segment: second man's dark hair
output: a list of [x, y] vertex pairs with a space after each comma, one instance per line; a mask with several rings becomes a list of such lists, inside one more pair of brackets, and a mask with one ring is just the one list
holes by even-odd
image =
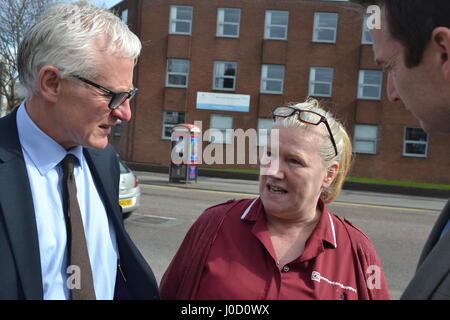
[[419, 65], [422, 59], [425, 50], [431, 38], [432, 33], [434, 29], [441, 26], [450, 28], [450, 0], [351, 0], [352, 2], [360, 4], [366, 7], [370, 5], [378, 5], [386, 8], [386, 17], [390, 34], [396, 40], [402, 43], [405, 48], [405, 65], [409, 68]]

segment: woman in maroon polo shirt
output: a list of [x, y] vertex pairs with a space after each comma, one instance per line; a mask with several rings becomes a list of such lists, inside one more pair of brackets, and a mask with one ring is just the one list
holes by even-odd
[[369, 239], [359, 230], [343, 219], [328, 211], [326, 205], [332, 202], [339, 194], [350, 165], [352, 152], [349, 138], [344, 128], [332, 115], [321, 108], [317, 100], [311, 99], [303, 103], [272, 109], [275, 122], [267, 159], [267, 165], [261, 167], [260, 188], [260, 197], [255, 199], [233, 200], [207, 209], [192, 226], [163, 277], [161, 283], [161, 297], [165, 299], [234, 299], [250, 300], [269, 299], [390, 299], [379, 258]]

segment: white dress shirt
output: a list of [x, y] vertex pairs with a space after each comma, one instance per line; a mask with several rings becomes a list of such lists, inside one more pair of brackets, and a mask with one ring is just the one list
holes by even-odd
[[68, 275], [67, 271], [68, 263], [67, 235], [62, 200], [62, 169], [60, 163], [67, 153], [75, 154], [79, 162], [75, 167], [74, 172], [77, 188], [77, 197], [81, 211], [94, 282], [94, 286], [97, 299], [112, 299], [114, 295], [118, 256], [116, 237], [113, 226], [108, 219], [104, 205], [97, 190], [88, 165], [84, 156], [82, 147], [76, 147], [67, 151], [36, 126], [27, 113], [24, 101], [17, 112], [17, 127], [31, 187], [38, 234], [44, 299], [69, 299], [70, 295], [67, 283]]

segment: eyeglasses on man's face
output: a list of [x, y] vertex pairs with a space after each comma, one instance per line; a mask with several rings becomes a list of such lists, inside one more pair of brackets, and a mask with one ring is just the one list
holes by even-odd
[[330, 139], [333, 145], [336, 157], [338, 154], [337, 147], [330, 127], [326, 118], [320, 114], [313, 111], [306, 110], [302, 110], [287, 106], [278, 106], [273, 108], [272, 113], [274, 121], [278, 118], [286, 118], [291, 116], [295, 114], [297, 115], [297, 120], [303, 123], [314, 125], [319, 125], [320, 123], [324, 123], [328, 131]]
[[74, 76], [75, 78], [100, 90], [110, 95], [111, 95], [111, 99], [108, 105], [108, 107], [112, 110], [116, 109], [121, 105], [128, 99], [132, 99], [135, 95], [138, 90], [138, 88], [133, 88], [131, 91], [127, 92], [115, 92], [95, 83], [89, 80], [79, 76]]

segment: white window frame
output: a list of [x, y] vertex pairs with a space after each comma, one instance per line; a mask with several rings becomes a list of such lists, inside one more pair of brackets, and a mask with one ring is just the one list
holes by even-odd
[[[217, 19], [217, 23], [216, 36], [219, 37], [235, 38], [239, 38], [240, 30], [240, 25], [241, 9], [237, 8], [218, 8]], [[231, 11], [238, 12], [238, 22], [229, 22], [225, 21], [226, 13], [227, 11]], [[237, 26], [237, 34], [225, 34], [225, 27], [227, 25]]]
[[[234, 91], [236, 90], [237, 70], [237, 64], [236, 62], [228, 61], [215, 61], [214, 63], [213, 84], [213, 90], [228, 91]], [[220, 87], [216, 85], [216, 80], [218, 79], [232, 79], [233, 81], [233, 88], [228, 88]], [[225, 71], [226, 71], [225, 67], [228, 63], [234, 65], [235, 74], [233, 75], [225, 75]], [[224, 73], [219, 73], [221, 66], [224, 71]]]
[[[183, 59], [169, 58], [167, 59], [166, 74], [166, 87], [188, 88], [189, 74], [190, 61], [187, 59]], [[187, 71], [186, 73], [182, 72], [169, 71], [170, 61], [186, 62], [187, 64]], [[173, 84], [169, 83], [170, 75], [175, 76], [185, 76], [186, 78], [186, 84], [184, 85]]]
[[[288, 34], [289, 15], [289, 11], [275, 10], [266, 10], [265, 13], [265, 24], [264, 35], [264, 39], [277, 40], [287, 40]], [[275, 13], [283, 13], [287, 14], [287, 20], [286, 25], [278, 24], [273, 24], [272, 21], [272, 14]], [[270, 32], [272, 28], [283, 28], [284, 30], [284, 37], [278, 37], [272, 36], [271, 37]]]
[[[358, 99], [371, 100], [381, 100], [382, 87], [383, 81], [383, 71], [379, 70], [360, 70], [359, 73], [358, 88], [357, 97]], [[370, 84], [364, 83], [365, 79], [365, 76], [366, 72], [375, 72], [380, 74], [380, 83], [378, 84]], [[368, 96], [364, 96], [363, 94], [364, 90], [362, 90], [366, 87], [377, 87], [378, 89], [378, 96], [374, 97]]]
[[[192, 29], [193, 7], [191, 6], [184, 6], [172, 5], [170, 8], [170, 15], [169, 32], [170, 34], [187, 35], [191, 35]], [[191, 15], [190, 19], [179, 19], [177, 18], [178, 10], [180, 9], [190, 9], [191, 13]], [[176, 27], [178, 22], [184, 23], [188, 23], [189, 25], [189, 31], [187, 32], [177, 31]]]
[[[420, 127], [406, 126], [404, 130], [404, 135], [403, 152], [403, 156], [408, 157], [410, 157], [427, 158], [428, 152], [428, 147], [429, 135], [421, 128]], [[422, 130], [426, 137], [426, 141], [418, 140], [407, 140], [407, 130], [409, 129], [418, 129]], [[416, 144], [425, 145], [425, 152], [424, 154], [412, 153], [407, 153], [406, 148], [407, 144]]]
[[[284, 88], [285, 69], [285, 65], [269, 64], [264, 64], [262, 65], [261, 78], [261, 86], [260, 91], [261, 93], [278, 94], [283, 94]], [[281, 79], [277, 78], [269, 78], [268, 75], [269, 71], [268, 73], [270, 67], [282, 67], [283, 71], [283, 76]], [[281, 91], [272, 91], [267, 89], [267, 83], [270, 82], [277, 82], [281, 83]]]
[[[310, 69], [309, 82], [309, 94], [310, 96], [323, 97], [332, 97], [333, 86], [334, 68], [326, 67], [311, 67]], [[331, 72], [331, 82], [316, 80], [316, 77], [317, 71], [326, 71]], [[327, 85], [329, 86], [329, 90], [327, 94], [320, 93], [316, 93], [314, 88], [316, 84], [322, 84]]]
[[368, 15], [364, 15], [363, 21], [362, 32], [362, 36], [361, 43], [365, 45], [372, 45], [373, 43], [372, 37], [371, 36], [370, 31], [367, 25], [367, 21], [369, 17]]
[[128, 9], [124, 9], [121, 13], [121, 19], [126, 25], [128, 22], [128, 15], [129, 11]]
[[[211, 114], [210, 119], [209, 142], [217, 144], [231, 144], [234, 136], [232, 131], [233, 127], [233, 116], [229, 115], [219, 114]], [[217, 122], [229, 122], [222, 125], [223, 124], [218, 125]]]
[[[377, 154], [377, 145], [379, 128], [378, 125], [362, 124], [355, 124], [354, 133], [353, 144], [355, 153], [366, 154]], [[365, 143], [370, 143], [374, 145], [372, 151], [362, 150], [358, 148], [358, 142]], [[358, 131], [364, 131], [368, 134], [358, 134]], [[371, 130], [373, 132], [367, 132]], [[374, 132], [374, 135], [371, 134]], [[370, 130], [363, 130], [368, 129]]]
[[[324, 43], [336, 43], [337, 33], [337, 29], [339, 17], [338, 13], [328, 12], [315, 12], [314, 17], [313, 39], [313, 42]], [[320, 24], [320, 16], [322, 16], [323, 15], [327, 15], [331, 16], [331, 15], [336, 17], [336, 22], [334, 27], [321, 27]], [[327, 40], [319, 39], [319, 32], [323, 30], [332, 30], [333, 32], [333, 38], [332, 40], [326, 39]]]
[[[168, 128], [172, 128], [174, 125], [185, 122], [185, 116], [186, 116], [185, 112], [181, 111], [163, 111], [163, 116], [162, 135], [162, 139], [165, 140], [170, 140], [171, 138], [171, 136], [166, 136], [166, 129]], [[170, 112], [171, 113], [178, 113], [178, 119], [179, 119], [180, 114], [183, 114], [183, 120], [181, 121], [179, 120], [176, 122], [178, 123], [170, 123], [166, 121], [166, 114]]]
[[268, 141], [270, 137], [270, 130], [272, 129], [274, 122], [272, 118], [258, 118], [258, 133], [257, 146], [262, 147], [264, 147], [268, 145]]

